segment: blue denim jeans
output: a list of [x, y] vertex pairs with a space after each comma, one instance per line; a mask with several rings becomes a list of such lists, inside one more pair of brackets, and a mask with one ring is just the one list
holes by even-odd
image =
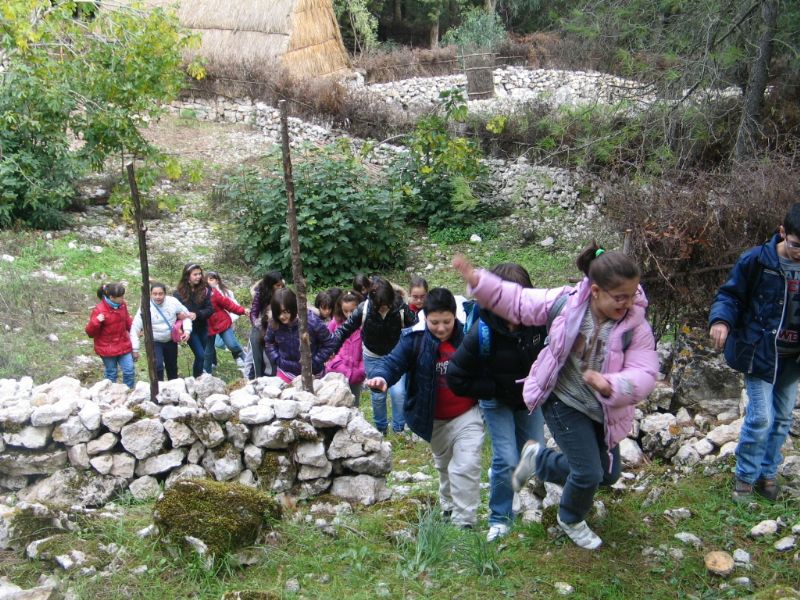
[[122, 379], [124, 384], [131, 388], [135, 386], [135, 371], [133, 357], [131, 352], [119, 356], [111, 357], [101, 357], [104, 365], [104, 377], [113, 382], [117, 381], [118, 366], [122, 373]]
[[[404, 404], [406, 396], [406, 378], [405, 373], [396, 384], [389, 388], [388, 393], [391, 402], [392, 418], [392, 429], [396, 432], [403, 431], [405, 426], [404, 411]], [[388, 421], [386, 401], [387, 393], [371, 390], [371, 397], [375, 427], [382, 432], [386, 432], [388, 425]], [[363, 354], [365, 369], [368, 378], [373, 377], [373, 373], [383, 362], [386, 357], [371, 357]]]
[[207, 338], [204, 359], [204, 371], [208, 373], [212, 373], [214, 364], [216, 357], [216, 343], [217, 339], [221, 339], [224, 345], [228, 348], [235, 359], [242, 355], [243, 352], [240, 343], [236, 337], [234, 328], [232, 326], [221, 333], [212, 336], [208, 334]]
[[792, 411], [796, 402], [800, 366], [794, 359], [779, 360], [777, 377], [775, 384], [760, 379], [745, 375], [745, 386], [749, 400], [736, 451], [736, 478], [751, 484], [760, 478], [771, 479], [776, 478], [778, 468], [783, 458], [780, 450], [786, 440], [792, 420]]
[[195, 320], [194, 327], [189, 337], [188, 344], [194, 355], [192, 371], [193, 377], [199, 377], [204, 371], [205, 351], [208, 336], [206, 327], [204, 322], [202, 327], [198, 327]]
[[162, 342], [154, 341], [154, 351], [157, 381], [164, 381], [164, 373], [166, 368], [167, 380], [178, 379], [178, 368], [177, 364], [178, 348], [178, 344], [172, 341], [166, 342]]
[[491, 436], [492, 448], [489, 505], [490, 512], [489, 524], [510, 524], [514, 517], [512, 507], [514, 494], [511, 482], [511, 476], [518, 463], [521, 450], [526, 441], [533, 439], [544, 444], [543, 421], [542, 411], [538, 409], [531, 414], [525, 409], [516, 410], [501, 401], [490, 399], [479, 401], [484, 420]]
[[611, 466], [609, 462], [609, 452], [604, 440], [604, 426], [578, 411], [566, 405], [555, 396], [551, 396], [542, 407], [543, 416], [561, 452], [543, 448], [536, 459], [536, 474], [541, 480], [564, 486], [558, 515], [564, 523], [576, 523], [584, 520], [592, 506], [594, 495], [599, 485], [611, 485], [620, 477], [621, 463], [618, 445], [611, 452]]

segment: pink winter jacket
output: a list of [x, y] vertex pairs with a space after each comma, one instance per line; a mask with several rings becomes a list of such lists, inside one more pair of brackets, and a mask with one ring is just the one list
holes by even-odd
[[[559, 314], [553, 321], [549, 333], [549, 343], [540, 353], [524, 383], [523, 398], [528, 408], [532, 411], [544, 403], [554, 388], [559, 374], [579, 333], [581, 322], [590, 299], [591, 283], [585, 277], [576, 288], [567, 287], [548, 289], [523, 288], [514, 283], [504, 281], [495, 275], [482, 269], [478, 285], [469, 291], [483, 307], [514, 323], [526, 325], [546, 325], [548, 318], [548, 311], [558, 297], [564, 294], [570, 294]], [[607, 351], [601, 372], [613, 388], [609, 398], [596, 393], [604, 412], [605, 440], [609, 451], [628, 435], [632, 427], [635, 404], [645, 399], [654, 389], [659, 367], [659, 363], [651, 328], [645, 317], [646, 297], [642, 291], [636, 298], [633, 306], [611, 331], [606, 347]], [[634, 330], [629, 347], [623, 352], [623, 333], [628, 330]]]
[[[361, 330], [360, 326], [355, 332], [346, 339], [337, 353], [327, 364], [327, 370], [344, 374], [348, 379], [349, 384], [354, 385], [360, 384], [366, 379], [363, 357]], [[332, 334], [342, 323], [337, 323], [335, 319], [332, 319], [327, 325]]]

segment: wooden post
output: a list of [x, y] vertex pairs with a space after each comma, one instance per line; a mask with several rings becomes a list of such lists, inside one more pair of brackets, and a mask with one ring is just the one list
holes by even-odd
[[133, 205], [138, 237], [138, 242], [141, 272], [142, 276], [141, 299], [140, 309], [142, 318], [150, 384], [151, 401], [155, 403], [159, 391], [155, 361], [154, 342], [153, 338], [150, 305], [150, 290], [149, 271], [146, 242], [146, 235], [147, 229], [143, 221], [140, 198], [135, 178], [133, 163], [129, 162], [126, 167]]
[[281, 126], [281, 135], [284, 177], [287, 200], [287, 222], [289, 233], [291, 249], [292, 277], [297, 297], [299, 324], [302, 389], [313, 394], [313, 382], [312, 363], [308, 325], [306, 286], [302, 269], [295, 201], [288, 128], [288, 117], [286, 101], [281, 99], [279, 103]]

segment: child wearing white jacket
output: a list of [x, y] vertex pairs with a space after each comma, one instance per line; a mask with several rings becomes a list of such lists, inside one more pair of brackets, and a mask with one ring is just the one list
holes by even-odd
[[[177, 359], [178, 345], [172, 338], [172, 328], [178, 319], [183, 319], [183, 331], [181, 342], [186, 342], [192, 330], [192, 320], [183, 316], [188, 315], [189, 311], [182, 303], [172, 296], [167, 296], [165, 284], [154, 282], [151, 286], [150, 303], [151, 323], [153, 334], [157, 379], [162, 382], [165, 369], [169, 380], [178, 378]], [[140, 307], [134, 318], [130, 333], [134, 360], [139, 358], [140, 336], [143, 329], [143, 322]]]

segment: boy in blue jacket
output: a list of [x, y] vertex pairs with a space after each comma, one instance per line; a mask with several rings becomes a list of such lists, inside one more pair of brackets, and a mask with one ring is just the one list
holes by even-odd
[[429, 291], [424, 304], [425, 319], [413, 327], [403, 330], [396, 346], [365, 383], [370, 388], [383, 391], [398, 381], [403, 374], [408, 372], [408, 392], [404, 408], [406, 423], [412, 431], [431, 444], [435, 465], [439, 473], [439, 492], [441, 509], [454, 525], [463, 528], [471, 528], [475, 525], [480, 498], [480, 460], [484, 434], [483, 422], [476, 399], [457, 395], [448, 385], [446, 377], [449, 362], [463, 338], [463, 328], [456, 318], [456, 301], [452, 293], [444, 288], [434, 288]]
[[800, 233], [800, 202], [790, 207], [778, 232], [765, 244], [746, 250], [734, 266], [727, 281], [719, 288], [709, 315], [710, 335], [716, 349], [724, 348], [726, 360], [731, 367], [743, 373], [749, 401], [736, 450], [736, 465], [733, 498], [734, 502], [746, 502], [752, 499], [754, 492], [770, 500], [776, 500], [781, 490], [776, 480], [778, 467], [782, 461], [781, 449], [790, 429], [800, 375]]

